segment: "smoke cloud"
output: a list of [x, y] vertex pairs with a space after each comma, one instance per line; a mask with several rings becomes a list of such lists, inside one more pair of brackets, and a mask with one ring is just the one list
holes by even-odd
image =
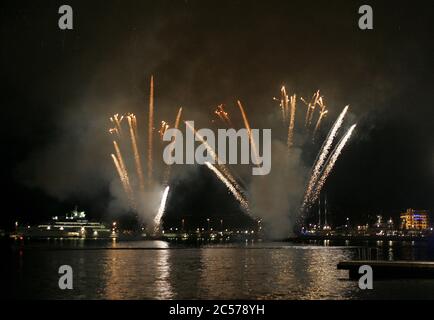
[[288, 148], [285, 143], [274, 139], [272, 146], [272, 169], [269, 175], [256, 177], [253, 178], [250, 186], [251, 202], [251, 207], [254, 214], [262, 218], [263, 223], [266, 232], [268, 236], [274, 239], [282, 239], [292, 234], [294, 227], [299, 215], [300, 202], [303, 197], [305, 180], [309, 169], [303, 163], [301, 157], [301, 150], [298, 148], [293, 148], [288, 154]]

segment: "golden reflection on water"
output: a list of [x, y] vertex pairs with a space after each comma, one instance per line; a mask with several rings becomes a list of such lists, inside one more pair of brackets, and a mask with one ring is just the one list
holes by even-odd
[[342, 271], [336, 270], [337, 263], [346, 257], [341, 250], [336, 250], [332, 248], [320, 248], [292, 247], [288, 250], [284, 248], [278, 249], [223, 249], [216, 249], [210, 248], [202, 250], [201, 262], [203, 266], [199, 287], [201, 296], [205, 296], [211, 299], [226, 298], [232, 299], [237, 298], [272, 299], [323, 299], [328, 298], [341, 299], [346, 298], [356, 284], [341, 280], [345, 276]]
[[109, 299], [169, 299], [173, 298], [173, 293], [170, 281], [171, 266], [169, 261], [171, 252], [168, 248], [168, 243], [161, 241], [154, 241], [152, 247], [158, 250], [107, 250], [104, 262], [105, 278], [105, 288], [102, 293], [104, 298]]
[[155, 282], [156, 293], [155, 296], [156, 299], [171, 299], [173, 295], [172, 288], [170, 281], [170, 272], [171, 270], [169, 260], [171, 250], [159, 250], [157, 254], [156, 264], [157, 276]]
[[263, 247], [208, 247], [181, 249], [171, 248], [164, 242], [154, 242], [151, 250], [106, 250], [104, 259], [105, 285], [100, 296], [109, 299], [190, 299], [198, 298], [213, 299], [339, 299], [350, 298], [357, 284], [343, 280], [347, 276], [335, 268], [339, 261], [350, 258], [348, 251], [331, 247], [295, 246], [271, 248]]
[[[396, 259], [411, 260], [433, 260], [431, 248], [421, 244], [417, 246], [410, 243], [399, 246], [363, 247], [334, 247], [327, 243], [323, 246], [280, 243], [215, 245], [181, 248], [159, 241], [121, 241], [102, 247], [90, 242], [82, 251], [80, 242], [68, 244], [73, 250], [37, 250], [17, 251], [14, 266], [16, 273], [14, 294], [18, 297], [36, 297], [44, 299], [222, 299], [346, 299], [418, 297], [427, 298], [433, 290], [433, 280], [409, 281], [399, 280], [377, 282], [375, 290], [360, 290], [356, 281], [349, 281], [347, 272], [336, 268], [338, 262], [358, 258], [370, 258], [384, 260]], [[70, 264], [74, 270], [74, 290], [60, 293], [57, 284], [57, 269], [60, 264]]]

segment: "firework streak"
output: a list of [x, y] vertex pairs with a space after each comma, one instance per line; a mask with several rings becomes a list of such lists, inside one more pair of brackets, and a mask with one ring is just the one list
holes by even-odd
[[161, 221], [162, 218], [165, 210], [167, 199], [169, 191], [169, 186], [166, 186], [163, 193], [158, 211], [154, 219], [154, 231], [156, 232], [160, 229]]
[[[163, 185], [167, 185], [169, 183], [171, 172], [171, 165], [167, 166], [164, 176], [163, 183]], [[177, 114], [174, 127], [176, 129], [178, 129], [182, 113], [182, 107], [180, 107]], [[176, 139], [175, 137], [174, 139]]]
[[350, 137], [352, 133], [356, 126], [354, 123], [341, 139], [333, 151], [328, 160], [323, 171], [314, 191], [310, 202], [315, 202], [317, 199], [325, 182], [333, 168], [338, 158]]
[[251, 133], [251, 129], [247, 116], [243, 107], [240, 101], [238, 100], [237, 102], [241, 112], [245, 126], [246, 130], [247, 129], [250, 141], [254, 154], [255, 160], [255, 164], [258, 165], [259, 165], [260, 161], [259, 163], [257, 148], [255, 142]]
[[319, 94], [319, 90], [314, 94], [313, 99], [313, 101], [311, 103], [311, 109], [312, 109], [309, 116], [308, 126], [310, 127], [312, 122], [313, 116], [315, 109], [315, 108], [318, 103], [319, 98], [320, 98]]
[[160, 138], [162, 142], [163, 140], [163, 138], [165, 133], [169, 128], [169, 124], [165, 121], [161, 121], [160, 131], [159, 129], [158, 133], [160, 134]]
[[154, 85], [153, 76], [151, 76], [150, 85], [149, 109], [148, 135], [148, 161], [147, 166], [148, 184], [150, 184], [152, 180], [153, 158], [153, 133], [154, 111]]
[[325, 111], [320, 111], [320, 115], [319, 116], [313, 132], [312, 138], [314, 139], [317, 131], [319, 130], [317, 129], [319, 129], [322, 118], [328, 113], [328, 110], [323, 110]]
[[312, 135], [312, 138], [314, 141], [316, 133], [318, 130], [320, 126], [322, 118], [329, 112], [326, 110], [326, 106], [323, 101], [323, 97], [321, 95], [318, 99], [318, 104], [320, 107], [320, 113], [316, 124]]
[[287, 142], [288, 148], [291, 148], [293, 144], [293, 135], [295, 123], [296, 100], [296, 96], [294, 93], [294, 95], [290, 97], [290, 116], [288, 129], [288, 133]]
[[225, 176], [231, 183], [233, 185], [241, 192], [241, 188], [237, 182], [227, 168], [222, 162], [214, 150], [198, 132], [187, 122], [185, 122], [186, 125], [203, 144], [215, 162], [224, 174]]
[[321, 149], [314, 165], [306, 191], [302, 206], [304, 208], [311, 203], [310, 201], [314, 187], [319, 178], [320, 173], [324, 163], [326, 160], [328, 155], [334, 139], [341, 125], [349, 107], [350, 106], [346, 106], [343, 110], [334, 124], [327, 137]]
[[237, 190], [234, 186], [217, 168], [210, 163], [210, 162], [206, 161], [205, 163], [208, 168], [215, 173], [216, 176], [225, 184], [228, 189], [239, 202], [245, 211], [249, 214], [249, 210], [247, 202]]
[[116, 114], [112, 117], [110, 117], [110, 121], [115, 125], [116, 130], [119, 136], [120, 135], [122, 134], [121, 121], [123, 120], [123, 116], [120, 117], [120, 119], [118, 114]]
[[119, 175], [120, 180], [124, 190], [126, 194], [128, 194], [128, 190], [126, 182], [124, 178], [124, 174], [121, 168], [118, 160], [114, 154], [111, 154], [111, 156], [113, 160], [115, 167]]
[[129, 181], [127, 170], [119, 147], [116, 141], [114, 140], [113, 142], [117, 158], [119, 162], [120, 167], [122, 171], [124, 179], [130, 184]]
[[129, 199], [131, 208], [135, 208], [135, 203], [133, 194], [129, 180], [127, 174], [122, 168], [121, 161], [113, 154], [111, 154], [114, 164], [120, 178], [121, 183], [123, 187], [124, 191]]
[[144, 179], [140, 156], [138, 149], [136, 135], [136, 133], [134, 129], [135, 117], [134, 115], [130, 115], [128, 116], [127, 116], [129, 127], [134, 158], [136, 167], [137, 174], [139, 181], [140, 191], [144, 192]]
[[282, 120], [284, 124], [285, 124], [287, 120], [288, 106], [288, 97], [286, 93], [286, 90], [284, 86], [282, 86], [281, 91], [281, 95], [280, 104], [282, 115]]

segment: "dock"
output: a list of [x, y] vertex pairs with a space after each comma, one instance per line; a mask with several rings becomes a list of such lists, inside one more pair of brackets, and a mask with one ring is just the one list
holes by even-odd
[[353, 260], [351, 261], [347, 261], [339, 262], [337, 266], [337, 270], [349, 270], [349, 275], [350, 279], [358, 279], [363, 275], [358, 273], [359, 267], [363, 265], [367, 265], [371, 266], [373, 273], [373, 279], [390, 278], [421, 278], [434, 279], [434, 261], [382, 261], [374, 260], [376, 261], [364, 260]]

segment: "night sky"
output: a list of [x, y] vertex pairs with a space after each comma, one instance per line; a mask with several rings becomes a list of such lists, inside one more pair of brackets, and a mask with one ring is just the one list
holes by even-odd
[[[253, 127], [261, 127], [277, 106], [271, 97], [278, 95], [281, 85], [285, 84], [289, 92], [308, 97], [319, 88], [331, 110], [324, 127], [329, 128], [346, 103], [351, 105], [350, 119], [358, 123], [357, 132], [340, 159], [325, 187], [335, 225], [347, 216], [363, 222], [368, 215], [396, 216], [403, 209], [410, 208], [434, 210], [433, 57], [433, 9], [429, 1], [411, 1], [401, 4], [384, 1], [232, 1], [1, 1], [1, 94], [2, 117], [1, 129], [2, 149], [1, 158], [2, 204], [0, 226], [9, 229], [15, 220], [37, 222], [65, 212], [76, 204], [94, 218], [107, 217], [112, 170], [109, 155], [111, 143], [107, 135], [108, 117], [114, 113], [135, 112], [140, 124], [146, 121], [149, 77], [155, 75], [155, 96], [156, 120], [173, 118], [180, 104], [185, 108], [185, 118], [199, 121], [205, 127], [214, 107], [224, 102], [230, 112], [236, 113], [236, 100], [241, 99], [248, 110]], [[169, 200], [168, 219], [179, 220], [179, 214], [197, 219], [225, 215], [225, 219], [243, 219], [237, 204], [207, 170], [191, 167], [189, 179], [177, 179], [172, 187], [184, 196], [180, 198], [173, 192]], [[374, 29], [366, 31], [358, 29], [358, 7], [364, 3], [372, 5], [374, 13]], [[60, 4], [70, 4], [74, 11], [74, 30], [62, 31], [57, 27]]]

